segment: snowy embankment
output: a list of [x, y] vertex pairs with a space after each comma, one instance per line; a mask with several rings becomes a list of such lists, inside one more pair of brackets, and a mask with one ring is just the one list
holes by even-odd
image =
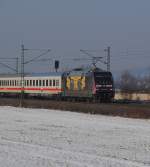
[[97, 115], [92, 115], [77, 113], [38, 109], [25, 109], [9, 107], [0, 107], [0, 167], [66, 167], [110, 167], [143, 167], [150, 166], [150, 120], [139, 120], [116, 117], [108, 117]]

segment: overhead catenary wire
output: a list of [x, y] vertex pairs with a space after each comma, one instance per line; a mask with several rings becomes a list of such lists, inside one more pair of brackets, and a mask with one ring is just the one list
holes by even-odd
[[10, 66], [4, 63], [0, 62], [1, 65], [13, 71], [17, 72], [17, 69], [13, 68]]
[[113, 51], [115, 50], [111, 51], [114, 52], [112, 53], [116, 55], [127, 56], [131, 56], [129, 55], [135, 56], [140, 55], [138, 56], [143, 55], [150, 55], [150, 50], [131, 50], [117, 51]]
[[36, 60], [41, 57], [45, 55], [51, 51], [51, 49], [48, 49], [48, 50], [41, 54], [23, 63], [26, 64], [27, 64]]
[[[0, 64], [9, 69], [16, 72], [17, 74], [18, 72], [18, 68], [19, 58], [17, 57], [0, 57], [0, 60], [4, 61], [0, 63]], [[14, 62], [15, 60], [16, 68], [12, 67], [12, 65], [9, 65], [5, 63], [8, 62], [6, 63], [10, 62]]]

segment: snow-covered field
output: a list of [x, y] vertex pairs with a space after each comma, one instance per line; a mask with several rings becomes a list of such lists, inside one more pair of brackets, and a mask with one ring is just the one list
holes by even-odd
[[0, 107], [0, 167], [143, 167], [150, 166], [150, 120], [139, 120], [116, 117], [108, 117], [97, 115], [92, 115], [77, 113], [38, 109], [25, 109], [9, 107]]

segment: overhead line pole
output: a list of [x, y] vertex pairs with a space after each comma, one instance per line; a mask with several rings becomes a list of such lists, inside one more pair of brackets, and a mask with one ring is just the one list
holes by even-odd
[[[20, 105], [20, 107], [23, 107], [24, 95], [24, 80], [25, 74], [24, 76], [25, 72], [24, 74], [24, 68], [25, 64], [27, 64], [34, 61], [40, 57], [44, 56], [46, 54], [52, 50], [48, 49], [29, 49], [24, 48], [24, 46], [22, 43], [21, 48], [21, 84], [20, 82], [21, 90]], [[30, 50], [28, 51], [32, 50], [45, 51], [46, 50], [46, 52], [44, 52], [44, 53], [37, 56], [33, 58], [32, 59], [25, 62], [24, 57], [25, 51], [26, 51]], [[18, 66], [17, 68], [18, 64], [17, 66], [18, 63], [18, 59], [16, 59], [16, 64], [17, 62], [16, 67], [17, 70]]]
[[23, 43], [21, 46], [21, 84], [20, 82], [21, 86], [21, 92], [20, 103], [20, 107], [24, 106], [23, 105], [24, 97], [24, 53], [25, 49]]
[[107, 66], [107, 70], [110, 71], [110, 47], [108, 47], [108, 57], [107, 61], [108, 65]]
[[16, 57], [16, 74], [18, 74], [19, 70], [18, 71], [19, 65], [18, 66], [19, 63], [19, 59], [20, 58]]
[[110, 71], [110, 47], [106, 47], [108, 48], [103, 51], [107, 52], [107, 71]]

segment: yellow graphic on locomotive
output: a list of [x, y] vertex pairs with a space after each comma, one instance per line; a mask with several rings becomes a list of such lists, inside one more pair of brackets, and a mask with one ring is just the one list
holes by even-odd
[[71, 76], [67, 77], [67, 82], [66, 86], [68, 90], [83, 90], [85, 87], [85, 76]]

